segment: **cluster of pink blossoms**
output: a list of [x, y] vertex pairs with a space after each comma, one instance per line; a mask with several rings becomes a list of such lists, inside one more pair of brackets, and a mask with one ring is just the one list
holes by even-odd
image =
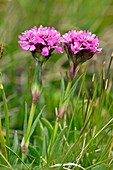
[[19, 40], [18, 42], [24, 51], [25, 50], [29, 50], [33, 53], [37, 52], [42, 54], [42, 56], [51, 56], [52, 51], [57, 50], [55, 51], [62, 52], [63, 48], [60, 46], [61, 36], [60, 38], [60, 33], [53, 28], [55, 27], [49, 28], [51, 27], [43, 27], [42, 25], [38, 28], [35, 26], [29, 30], [27, 30], [23, 33], [21, 34], [23, 35], [19, 35], [20, 42]]
[[93, 34], [89, 31], [83, 30], [85, 31], [79, 31], [71, 30], [73, 31], [69, 31], [69, 32], [64, 34], [62, 40], [62, 44], [63, 42], [64, 47], [67, 47], [69, 53], [71, 53], [71, 55], [75, 55], [79, 53], [80, 51], [84, 51], [92, 53], [100, 53], [102, 49], [100, 49], [102, 48], [98, 49], [99, 43], [98, 37], [94, 34]]
[[95, 53], [99, 53], [103, 50], [102, 49], [97, 47], [99, 47], [99, 41], [98, 37], [94, 34], [93, 34], [89, 31], [83, 30], [85, 31], [77, 31], [73, 30], [66, 33], [64, 34], [62, 40], [61, 39], [64, 48], [69, 58], [71, 58], [72, 64], [70, 66], [70, 78], [73, 79], [75, 75], [77, 66], [81, 63], [82, 63], [92, 58]]
[[[53, 51], [56, 50], [56, 51], [61, 53], [64, 49], [71, 57], [76, 56], [82, 57], [82, 60], [86, 61], [86, 60], [91, 58], [95, 53], [99, 53], [103, 50], [102, 49], [97, 47], [99, 47], [99, 41], [97, 36], [89, 31], [77, 31], [73, 30], [66, 33], [61, 37], [59, 32], [54, 29], [54, 27], [50, 28], [51, 27], [46, 27], [40, 26], [38, 29], [35, 25], [35, 27], [25, 31], [22, 35], [19, 35], [19, 39], [20, 39], [18, 42], [24, 51], [25, 50], [29, 50], [33, 53], [40, 53], [41, 55], [46, 57], [51, 56]], [[60, 45], [61, 43], [63, 46], [62, 48]], [[90, 56], [88, 59], [88, 55]]]

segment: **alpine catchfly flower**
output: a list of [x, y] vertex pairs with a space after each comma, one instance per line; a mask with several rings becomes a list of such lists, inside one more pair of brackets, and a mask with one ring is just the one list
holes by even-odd
[[27, 30], [23, 33], [21, 34], [23, 35], [19, 35], [19, 39], [20, 39], [18, 42], [24, 51], [25, 50], [29, 50], [33, 55], [34, 56], [38, 56], [38, 54], [40, 54], [45, 57], [47, 57], [51, 56], [53, 51], [56, 50], [56, 51], [61, 53], [63, 50], [63, 49], [60, 45], [61, 38], [60, 34], [61, 33], [54, 29], [54, 27], [50, 28], [52, 27], [44, 27], [41, 25], [42, 26], [38, 27], [35, 26], [29, 30]]
[[93, 34], [89, 31], [84, 30], [83, 32], [82, 30], [80, 31], [72, 30], [67, 33], [66, 33], [62, 36], [62, 40], [61, 40], [65, 50], [68, 56], [69, 60], [71, 59], [72, 63], [73, 63], [70, 68], [70, 77], [71, 75], [72, 79], [75, 74], [76, 66], [77, 68], [78, 64], [82, 63], [92, 58], [95, 53], [99, 53], [103, 50], [102, 49], [97, 47], [99, 47], [99, 41], [98, 37], [94, 34]]

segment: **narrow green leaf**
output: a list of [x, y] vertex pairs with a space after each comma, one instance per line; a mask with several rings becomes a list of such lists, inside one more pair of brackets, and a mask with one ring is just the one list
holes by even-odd
[[91, 170], [108, 170], [108, 169], [105, 164], [101, 164], [103, 165], [99, 165], [97, 166], [92, 168]]
[[30, 138], [34, 131], [36, 127], [38, 121], [45, 107], [45, 105], [37, 116], [31, 128], [31, 129], [29, 137]]
[[29, 151], [32, 156], [33, 158], [34, 156], [35, 162], [39, 163], [40, 161], [40, 155], [38, 151], [37, 149], [36, 151], [36, 148], [30, 145], [29, 144], [28, 150], [29, 148]]
[[48, 138], [48, 131], [46, 127], [44, 128], [43, 129], [43, 140], [42, 153], [42, 157], [44, 158], [47, 152]]
[[53, 127], [52, 126], [48, 120], [44, 118], [41, 118], [42, 123], [45, 127], [46, 125], [47, 130], [48, 128], [49, 135], [52, 135], [53, 131]]
[[48, 149], [48, 155], [50, 155], [51, 149], [53, 145], [56, 138], [59, 124], [60, 123], [56, 121], [58, 120], [56, 120], [53, 131], [50, 142]]
[[[13, 143], [12, 150], [16, 153], [18, 149], [19, 144], [18, 146], [18, 140], [17, 131], [15, 131]], [[11, 151], [9, 160], [11, 164], [12, 165], [16, 163], [18, 162], [17, 159], [17, 158]], [[15, 163], [14, 163], [14, 162], [15, 162]]]
[[76, 81], [66, 96], [65, 95], [64, 101], [71, 97], [73, 94], [78, 84], [78, 83], [83, 75], [83, 73]]
[[57, 156], [58, 150], [59, 146], [60, 148], [62, 138], [66, 131], [67, 131], [67, 127], [66, 127], [63, 129], [62, 130], [56, 139], [53, 146], [51, 150], [50, 157], [52, 159], [56, 158], [55, 157], [56, 154]]
[[17, 132], [16, 130], [14, 136], [13, 144], [12, 148], [15, 153], [18, 149], [18, 143], [19, 145], [18, 141], [18, 137]]

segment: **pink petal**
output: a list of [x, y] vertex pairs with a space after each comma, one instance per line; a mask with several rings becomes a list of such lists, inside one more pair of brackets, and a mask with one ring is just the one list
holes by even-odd
[[30, 51], [33, 51], [37, 48], [33, 45], [30, 46]]
[[42, 49], [42, 53], [40, 53], [44, 56], [48, 56], [49, 55], [49, 51], [47, 47], [45, 47]]
[[27, 50], [31, 47], [29, 45], [27, 46], [22, 46], [22, 50]]
[[56, 46], [55, 49], [57, 51], [61, 53], [62, 53], [64, 49], [62, 47], [58, 46]]

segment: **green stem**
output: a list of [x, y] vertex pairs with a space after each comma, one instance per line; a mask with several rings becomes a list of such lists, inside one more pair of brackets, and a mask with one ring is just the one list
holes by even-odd
[[[33, 122], [35, 112], [36, 108], [36, 105], [39, 97], [41, 93], [42, 87], [42, 66], [43, 62], [39, 61], [40, 62], [37, 62], [35, 71], [33, 79], [31, 88], [32, 94], [32, 102], [29, 118], [28, 123], [26, 128], [24, 129], [26, 129], [24, 137], [22, 140], [21, 146], [22, 148], [22, 158], [24, 161], [25, 154], [27, 150], [29, 144], [30, 138], [30, 134]], [[25, 122], [26, 124], [26, 121]]]
[[21, 169], [23, 169], [23, 164], [24, 160], [25, 156], [25, 153], [22, 152], [22, 160], [23, 162], [21, 162]]
[[72, 80], [70, 82], [69, 80], [65, 93], [64, 98], [65, 100], [65, 98], [69, 92], [72, 84]]
[[9, 146], [10, 146], [10, 141], [9, 138], [10, 140], [9, 136], [10, 138], [9, 130], [9, 118], [8, 109], [6, 97], [4, 89], [2, 84], [0, 81], [0, 88], [2, 95], [4, 106], [5, 116], [5, 120], [6, 134], [6, 145]]
[[[3, 134], [2, 129], [1, 118], [0, 121], [0, 136], [1, 150], [3, 155], [8, 161], [8, 157], [5, 145], [4, 135]], [[3, 163], [5, 163], [6, 164], [4, 160]]]
[[[32, 94], [34, 90], [35, 92], [36, 90], [37, 95], [38, 94], [40, 89], [37, 89], [39, 88], [37, 87], [42, 85], [42, 62], [38, 62], [36, 66], [36, 67], [33, 80], [32, 87]], [[32, 101], [32, 104], [30, 114], [27, 128], [25, 137], [25, 141], [26, 143], [29, 137], [32, 124], [33, 120], [36, 107], [36, 103]], [[33, 96], [32, 97], [33, 99]]]
[[32, 103], [30, 114], [27, 128], [25, 136], [25, 143], [30, 141], [28, 141], [29, 139], [29, 137], [32, 124], [33, 120], [36, 107], [36, 104]]
[[36, 65], [36, 69], [34, 74], [33, 83], [36, 83], [42, 85], [42, 62], [38, 62]]

